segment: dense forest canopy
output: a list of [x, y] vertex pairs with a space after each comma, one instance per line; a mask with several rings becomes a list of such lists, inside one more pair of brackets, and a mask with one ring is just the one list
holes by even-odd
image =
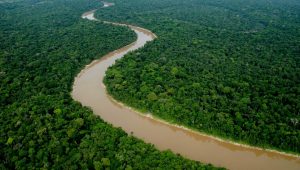
[[104, 122], [98, 117], [94, 116], [91, 110], [83, 107], [78, 103], [72, 100], [70, 93], [74, 78], [84, 66], [96, 58], [132, 42], [136, 39], [135, 34], [127, 28], [101, 24], [81, 19], [80, 17], [82, 13], [102, 5], [99, 1], [89, 0], [53, 0], [49, 1], [37, 0], [0, 0], [0, 7], [0, 127], [0, 169], [129, 169], [215, 169], [214, 167], [185, 159], [168, 151], [160, 152], [151, 145], [147, 144]]
[[116, 4], [113, 8], [97, 11], [97, 17], [107, 20], [129, 23], [147, 28], [157, 34], [159, 38], [139, 51], [129, 54], [108, 70], [105, 83], [108, 87], [108, 91], [117, 99], [144, 112], [150, 112], [163, 119], [211, 134], [258, 146], [272, 148], [300, 154], [300, 1], [294, 0], [238, 0], [229, 0], [225, 1], [209, 0], [115, 0]]

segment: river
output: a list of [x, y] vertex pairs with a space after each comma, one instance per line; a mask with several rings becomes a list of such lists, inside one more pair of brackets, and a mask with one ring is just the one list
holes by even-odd
[[[158, 149], [163, 150], [169, 149], [187, 158], [206, 163], [210, 163], [216, 166], [220, 166], [235, 170], [251, 170], [255, 169], [268, 170], [300, 170], [300, 159], [299, 157], [261, 149], [257, 148], [253, 148], [225, 141], [177, 126], [169, 124], [165, 122], [137, 112], [130, 108], [125, 106], [111, 98], [107, 93], [103, 80], [105, 73], [109, 66], [113, 65], [117, 59], [119, 59], [129, 52], [142, 47], [148, 42], [156, 38], [156, 35], [150, 31], [139, 27], [103, 21], [105, 23], [124, 26], [127, 26], [137, 34], [137, 40], [131, 44], [108, 54], [86, 66], [78, 75], [75, 79], [73, 87], [72, 96], [74, 100], [79, 101], [82, 105], [90, 107], [96, 115], [98, 115], [105, 121], [116, 127], [120, 127], [125, 131], [132, 134], [148, 143], [154, 144]], [[83, 14], [82, 18], [94, 21], [99, 21], [93, 17], [96, 10], [92, 10]], [[114, 4], [104, 3], [104, 7], [108, 7]]]

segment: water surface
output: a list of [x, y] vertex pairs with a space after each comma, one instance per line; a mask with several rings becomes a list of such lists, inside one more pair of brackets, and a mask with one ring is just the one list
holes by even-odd
[[[143, 116], [139, 114], [131, 109], [116, 102], [107, 94], [103, 81], [105, 73], [109, 66], [113, 65], [117, 59], [121, 58], [129, 52], [142, 47], [149, 41], [153, 40], [156, 36], [148, 30], [141, 28], [128, 25], [137, 35], [137, 40], [132, 44], [110, 53], [98, 60], [93, 61], [92, 63], [84, 68], [76, 78], [73, 86], [72, 97], [83, 105], [91, 108], [95, 114], [100, 116], [104, 120], [112, 124], [116, 127], [120, 127], [128, 133], [130, 133], [146, 142], [154, 144], [158, 149], [163, 150], [169, 149], [187, 158], [200, 161], [206, 163], [210, 163], [216, 166], [220, 166], [236, 170], [296, 170], [300, 170], [300, 158], [281, 154], [274, 152], [241, 146], [226, 142], [220, 141], [212, 137], [207, 136], [179, 127], [162, 122], [154, 119], [149, 116]], [[94, 17], [95, 10], [82, 14], [82, 18], [88, 19], [93, 21], [97, 21]], [[123, 24], [105, 22], [117, 25], [125, 25]], [[111, 6], [104, 3], [105, 7]]]

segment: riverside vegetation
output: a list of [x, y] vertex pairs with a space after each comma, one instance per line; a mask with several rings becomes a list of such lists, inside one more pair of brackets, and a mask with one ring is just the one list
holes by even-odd
[[87, 21], [80, 18], [82, 13], [101, 6], [100, 1], [70, 0], [64, 0], [42, 1], [38, 0], [14, 1], [5, 0], [0, 5], [0, 127], [0, 169], [142, 169], [217, 169], [210, 165], [206, 165], [195, 161], [188, 160], [169, 151], [160, 152], [151, 145], [143, 142], [127, 134], [119, 128], [115, 128], [104, 122], [98, 117], [93, 115], [91, 110], [72, 100], [70, 93], [74, 78], [84, 66], [96, 58], [135, 41], [135, 34], [127, 28], [108, 25]]
[[220, 137], [256, 146], [276, 149], [300, 154], [300, 29], [300, 2], [295, 0], [286, 1], [282, 0], [227, 1], [209, 0], [129, 0], [115, 0], [116, 5], [109, 9], [97, 11], [97, 17], [107, 20], [132, 24], [144, 27], [153, 31], [159, 38], [138, 51], [127, 55], [110, 68], [104, 81], [110, 94], [116, 99], [120, 101], [145, 112], [149, 112], [162, 119]]

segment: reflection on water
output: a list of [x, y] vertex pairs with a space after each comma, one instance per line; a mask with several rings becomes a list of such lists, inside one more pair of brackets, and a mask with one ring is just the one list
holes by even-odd
[[[137, 40], [132, 44], [110, 53], [100, 59], [93, 62], [87, 66], [81, 72], [75, 79], [72, 93], [72, 97], [84, 105], [92, 108], [93, 112], [98, 115], [104, 120], [112, 124], [116, 127], [120, 127], [125, 131], [145, 141], [153, 144], [158, 148], [162, 150], [170, 149], [174, 152], [191, 159], [213, 164], [217, 166], [222, 166], [231, 169], [258, 169], [275, 170], [277, 169], [300, 170], [300, 158], [284, 155], [278, 153], [241, 146], [226, 142], [223, 142], [210, 137], [175, 126], [167, 124], [161, 121], [152, 119], [150, 116], [143, 116], [131, 109], [118, 103], [113, 99], [107, 95], [104, 84], [102, 82], [108, 67], [114, 64], [115, 60], [119, 59], [129, 52], [144, 46], [147, 42], [157, 38], [154, 34], [147, 30], [133, 26], [129, 26], [137, 35]], [[94, 14], [95, 10], [83, 14], [82, 18], [84, 18], [95, 21]], [[105, 22], [116, 25], [124, 25], [116, 23]]]

